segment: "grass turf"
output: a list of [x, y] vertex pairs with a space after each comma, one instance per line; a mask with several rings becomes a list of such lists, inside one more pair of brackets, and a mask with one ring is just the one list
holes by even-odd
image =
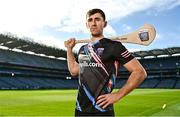
[[[23, 90], [0, 90], [0, 116], [73, 116], [74, 112], [76, 97], [77, 90]], [[131, 93], [120, 101], [114, 105], [115, 109], [115, 112], [116, 116], [180, 116], [180, 90], [176, 89], [136, 89]], [[162, 107], [165, 103], [167, 105], [166, 106], [163, 110]]]

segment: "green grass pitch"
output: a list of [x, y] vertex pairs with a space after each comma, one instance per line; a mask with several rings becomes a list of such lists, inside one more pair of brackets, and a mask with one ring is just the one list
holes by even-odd
[[[73, 116], [74, 112], [76, 97], [77, 90], [0, 90], [0, 116]], [[131, 93], [120, 101], [114, 105], [115, 109], [115, 112], [116, 116], [180, 116], [180, 90], [176, 89], [136, 89]], [[164, 103], [165, 104], [164, 108], [163, 110], [163, 108]]]

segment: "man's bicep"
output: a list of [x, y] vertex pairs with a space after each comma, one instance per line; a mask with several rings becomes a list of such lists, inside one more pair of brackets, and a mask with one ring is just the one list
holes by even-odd
[[142, 66], [136, 58], [133, 59], [128, 62], [124, 64], [124, 66], [129, 72], [133, 72], [134, 71], [143, 69], [143, 67]]

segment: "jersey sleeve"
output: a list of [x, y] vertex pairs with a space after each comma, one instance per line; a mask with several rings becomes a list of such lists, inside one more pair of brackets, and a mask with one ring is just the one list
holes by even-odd
[[114, 44], [113, 48], [114, 46], [113, 50], [114, 48], [113, 56], [115, 60], [117, 60], [122, 64], [124, 64], [128, 62], [134, 58], [134, 56], [125, 48], [126, 47], [121, 44], [123, 43], [118, 42], [114, 42], [113, 46]]

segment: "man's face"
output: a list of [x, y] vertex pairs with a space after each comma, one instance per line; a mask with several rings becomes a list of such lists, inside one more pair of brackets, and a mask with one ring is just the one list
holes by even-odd
[[92, 36], [96, 36], [94, 37], [101, 36], [103, 34], [103, 30], [106, 24], [106, 23], [100, 13], [96, 13], [94, 14], [89, 17], [87, 17], [87, 24], [86, 22], [87, 27], [90, 31]]

